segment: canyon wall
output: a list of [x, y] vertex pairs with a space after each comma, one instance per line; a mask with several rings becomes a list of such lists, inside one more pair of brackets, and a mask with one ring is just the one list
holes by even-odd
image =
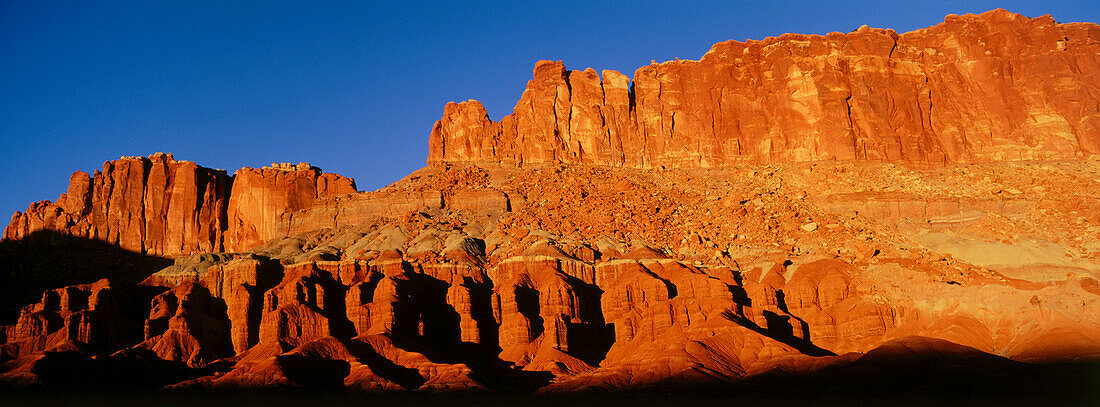
[[830, 160], [868, 160], [928, 164], [983, 162], [1010, 160], [1078, 159], [1100, 152], [1100, 27], [1092, 23], [1057, 24], [1050, 16], [1029, 18], [999, 9], [978, 15], [948, 16], [942, 24], [898, 35], [894, 30], [862, 27], [847, 34], [807, 35], [787, 34], [758, 41], [716, 43], [699, 61], [677, 60], [640, 67], [631, 79], [616, 71], [567, 71], [561, 62], [540, 61], [512, 114], [493, 122], [478, 101], [448, 103], [432, 130], [428, 162], [499, 161], [514, 163], [584, 163], [642, 168], [671, 167], [720, 167], [748, 163]]
[[4, 233], [4, 239], [18, 240], [38, 230], [58, 231], [73, 236], [106, 241], [127, 250], [159, 256], [171, 256], [204, 252], [245, 251], [274, 237], [272, 229], [279, 215], [307, 208], [320, 198], [356, 193], [354, 180], [335, 174], [324, 173], [308, 164], [283, 164], [261, 169], [243, 168], [230, 177], [225, 171], [205, 168], [188, 161], [176, 161], [171, 154], [158, 154], [147, 157], [127, 157], [107, 162], [91, 176], [83, 172], [73, 173], [67, 191], [54, 202], [42, 201], [31, 204], [25, 212], [16, 212]]

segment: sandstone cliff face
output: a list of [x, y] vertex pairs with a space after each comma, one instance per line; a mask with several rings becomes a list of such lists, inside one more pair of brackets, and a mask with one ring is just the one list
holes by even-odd
[[443, 116], [432, 129], [428, 162], [495, 161], [518, 163], [584, 163], [642, 168], [669, 167], [719, 167], [748, 163], [830, 160], [866, 160], [929, 164], [1052, 159], [1076, 159], [1100, 152], [1100, 73], [1100, 26], [1086, 23], [1057, 24], [1049, 15], [1031, 19], [999, 9], [978, 15], [948, 16], [942, 24], [900, 35], [889, 29], [860, 28], [848, 34], [808, 35], [788, 34], [759, 41], [717, 43], [699, 61], [677, 60], [638, 68], [632, 80], [615, 71], [567, 71], [561, 62], [540, 61], [513, 113], [496, 122], [490, 120], [480, 102], [447, 103]]
[[69, 189], [54, 202], [43, 201], [32, 204], [26, 211], [15, 213], [4, 235], [5, 239], [19, 239], [39, 230], [57, 231], [74, 236], [106, 241], [131, 251], [161, 256], [227, 251], [245, 251], [273, 237], [272, 228], [280, 215], [310, 207], [317, 199], [356, 192], [354, 181], [336, 174], [328, 174], [306, 164], [277, 166], [261, 169], [244, 168], [230, 178], [224, 171], [201, 167], [189, 161], [176, 161], [171, 154], [157, 154], [147, 157], [128, 157], [104, 163], [104, 169], [91, 175], [78, 171], [71, 176]]
[[275, 229], [276, 223], [281, 215], [311, 207], [320, 198], [333, 197], [357, 192], [354, 181], [336, 174], [321, 173], [320, 169], [312, 167], [308, 164], [303, 163], [298, 165], [259, 169], [244, 168], [235, 173], [233, 179], [233, 189], [229, 202], [227, 216], [229, 224], [225, 240], [225, 250], [233, 252], [250, 250], [258, 244], [276, 237]]
[[128, 157], [104, 163], [103, 171], [96, 171], [92, 176], [78, 171], [71, 176], [69, 190], [60, 196], [55, 203], [45, 201], [33, 203], [26, 212], [13, 214], [11, 223], [5, 230], [5, 239], [19, 239], [37, 230], [53, 230], [76, 236], [107, 241], [128, 250], [156, 255], [219, 251], [225, 226], [224, 214], [231, 180], [224, 172], [200, 167], [191, 162], [174, 160], [171, 155], [157, 154], [149, 157]]

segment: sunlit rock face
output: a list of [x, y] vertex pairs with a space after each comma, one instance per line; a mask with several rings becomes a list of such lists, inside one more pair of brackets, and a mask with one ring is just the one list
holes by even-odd
[[225, 171], [205, 168], [188, 161], [178, 161], [170, 154], [157, 153], [148, 157], [126, 157], [104, 163], [103, 169], [91, 175], [81, 172], [72, 174], [69, 189], [54, 202], [44, 201], [34, 203], [24, 212], [17, 212], [5, 230], [4, 239], [18, 240], [39, 230], [57, 231], [74, 236], [106, 241], [127, 250], [159, 256], [172, 256], [206, 252], [245, 251], [275, 236], [275, 222], [282, 214], [308, 208], [321, 198], [356, 193], [354, 181], [336, 174], [325, 173], [307, 164], [278, 164], [260, 169], [243, 168], [230, 177]]
[[788, 34], [759, 41], [717, 43], [700, 60], [677, 60], [640, 67], [631, 79], [616, 71], [569, 71], [561, 62], [540, 61], [513, 113], [497, 121], [490, 120], [477, 100], [448, 104], [432, 132], [429, 162], [498, 161], [517, 163], [585, 163], [639, 168], [724, 167], [739, 164], [826, 160], [861, 160], [919, 164], [967, 163], [1012, 160], [1076, 159], [1100, 152], [1100, 112], [1096, 96], [1100, 90], [1100, 29], [1089, 23], [1057, 24], [1049, 15], [1031, 19], [999, 9], [978, 15], [948, 16], [942, 24], [902, 34], [865, 26], [846, 34], [808, 35]]

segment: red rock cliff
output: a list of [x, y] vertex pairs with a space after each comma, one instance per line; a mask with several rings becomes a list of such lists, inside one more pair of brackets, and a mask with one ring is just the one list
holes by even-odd
[[589, 163], [633, 167], [717, 167], [743, 163], [827, 160], [880, 160], [911, 163], [984, 162], [1002, 160], [1074, 159], [1100, 152], [1100, 27], [1091, 23], [1058, 24], [1049, 16], [1029, 18], [998, 9], [978, 15], [948, 16], [942, 24], [900, 35], [889, 29], [860, 28], [848, 34], [809, 35], [789, 34], [758, 41], [716, 43], [699, 61], [677, 60], [638, 68], [632, 81], [616, 71], [568, 71], [560, 62], [540, 61], [513, 113], [494, 123], [478, 101], [449, 103], [431, 132], [429, 162], [483, 161]]
[[25, 212], [16, 212], [4, 233], [4, 239], [19, 239], [39, 230], [52, 230], [75, 236], [107, 241], [132, 251], [164, 256], [217, 251], [245, 251], [271, 238], [271, 229], [281, 214], [307, 208], [318, 198], [356, 193], [354, 180], [335, 174], [322, 173], [320, 169], [304, 164], [294, 165], [284, 164], [262, 169], [243, 168], [231, 178], [225, 171], [205, 168], [188, 161], [177, 161], [169, 154], [158, 153], [148, 157], [126, 157], [104, 163], [103, 171], [96, 171], [92, 176], [78, 171], [71, 176], [69, 189], [56, 202], [42, 201], [31, 204]]
[[305, 163], [296, 165], [284, 164], [261, 169], [243, 168], [234, 173], [233, 189], [228, 207], [228, 217], [229, 225], [225, 240], [225, 251], [247, 251], [259, 244], [275, 237], [276, 220], [284, 213], [293, 212], [309, 208], [319, 198], [343, 195], [357, 192], [354, 181], [337, 174], [322, 173], [320, 169]]

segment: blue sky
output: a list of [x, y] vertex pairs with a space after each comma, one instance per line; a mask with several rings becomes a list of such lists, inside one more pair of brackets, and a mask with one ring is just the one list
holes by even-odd
[[904, 32], [942, 22], [943, 16], [1003, 8], [1029, 16], [1051, 14], [1058, 21], [1100, 21], [1100, 2], [930, 1], [911, 2], [869, 1], [823, 2], [612, 2], [398, 2], [386, 4], [367, 2], [183, 1], [161, 6], [155, 2], [106, 2], [0, 1], [0, 212], [5, 226], [9, 214], [37, 200], [58, 198], [73, 170], [94, 171], [107, 160], [162, 151], [210, 167], [233, 171], [240, 167], [303, 161], [355, 178], [363, 191], [379, 188], [425, 165], [429, 131], [447, 101], [480, 99], [494, 120], [511, 112], [538, 59], [563, 60], [569, 69], [613, 69], [629, 74], [652, 60], [697, 59], [716, 41], [758, 39], [788, 32], [809, 33], [846, 32], [865, 24]]

